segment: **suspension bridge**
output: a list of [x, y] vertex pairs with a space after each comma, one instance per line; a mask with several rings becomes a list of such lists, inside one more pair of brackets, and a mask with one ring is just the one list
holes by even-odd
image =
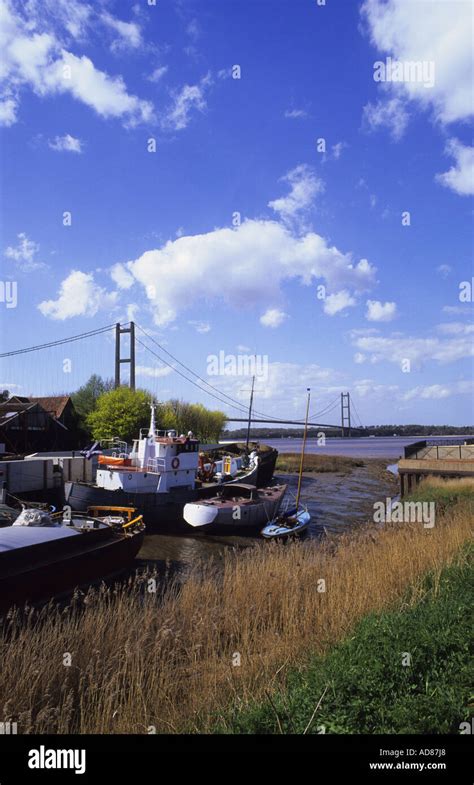
[[[113, 380], [116, 387], [126, 384], [135, 389], [137, 375], [144, 376], [148, 379], [144, 385], [157, 399], [189, 397], [192, 387], [219, 403], [228, 423], [245, 423], [249, 429], [252, 424], [266, 425], [303, 426], [305, 419], [272, 415], [257, 408], [254, 404], [254, 388], [255, 376], [253, 376], [249, 404], [229, 394], [199, 374], [176, 356], [148, 330], [131, 321], [124, 324], [114, 323], [80, 334], [1, 353], [2, 385], [17, 395], [39, 395], [68, 394], [83, 384], [94, 373]], [[342, 436], [361, 435], [365, 430], [350, 392], [339, 392], [322, 410], [310, 412], [308, 427], [337, 430]], [[339, 418], [337, 423], [324, 422], [333, 412]], [[145, 357], [150, 365], [141, 365], [141, 359]], [[67, 346], [67, 356], [63, 355]]]

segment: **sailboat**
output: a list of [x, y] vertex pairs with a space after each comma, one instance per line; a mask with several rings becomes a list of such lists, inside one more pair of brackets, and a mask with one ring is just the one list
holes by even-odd
[[310, 399], [310, 390], [308, 387], [307, 392], [307, 401], [304, 434], [303, 439], [299, 471], [297, 492], [295, 505], [291, 505], [291, 508], [284, 512], [279, 514], [276, 518], [268, 523], [261, 531], [262, 536], [267, 539], [285, 538], [291, 536], [301, 533], [308, 528], [311, 518], [306, 505], [300, 503], [305, 450], [307, 435], [308, 422]]

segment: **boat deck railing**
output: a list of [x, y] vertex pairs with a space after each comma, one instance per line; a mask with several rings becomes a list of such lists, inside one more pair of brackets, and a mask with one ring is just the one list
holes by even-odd
[[157, 473], [164, 472], [166, 467], [165, 458], [149, 458], [146, 467], [146, 471], [152, 473]]

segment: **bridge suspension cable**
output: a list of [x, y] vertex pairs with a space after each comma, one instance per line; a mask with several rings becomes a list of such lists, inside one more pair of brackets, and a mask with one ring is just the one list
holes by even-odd
[[[190, 368], [176, 357], [150, 335], [138, 324], [135, 324], [137, 328], [163, 352], [164, 352], [189, 373], [213, 391], [212, 393], [195, 383], [184, 374], [179, 372], [177, 368], [157, 355], [154, 355], [159, 359], [197, 387], [207, 393], [221, 402], [231, 406], [239, 411], [243, 410], [248, 411], [244, 404], [231, 396], [215, 387]], [[333, 409], [338, 405], [339, 399], [337, 398], [334, 402], [320, 411], [311, 415], [311, 419], [318, 417], [322, 414]], [[253, 413], [270, 420], [275, 419], [273, 416], [258, 410], [254, 406]], [[228, 399], [224, 402], [222, 398]], [[304, 424], [304, 419], [300, 422]]]
[[[231, 396], [215, 387], [190, 368], [171, 353], [143, 329], [140, 325], [136, 324], [139, 330], [157, 346], [160, 350], [164, 352], [189, 373], [213, 391], [211, 394], [206, 388], [204, 391], [216, 398], [221, 402], [240, 410], [248, 411], [244, 404]], [[203, 388], [185, 375], [181, 373], [172, 365], [161, 358], [160, 359], [186, 379], [202, 390]], [[258, 410], [253, 407], [253, 413], [271, 419], [271, 416]], [[222, 398], [228, 399], [224, 402]]]
[[351, 395], [351, 405], [353, 409], [354, 410], [358, 421], [361, 428], [364, 428], [363, 424], [357, 409], [354, 401]]
[[202, 391], [206, 393], [225, 405], [229, 406], [229, 405], [238, 410], [240, 414], [247, 414], [247, 409], [242, 404], [236, 405], [224, 400], [214, 393], [209, 390], [207, 390], [192, 379], [191, 379], [170, 363], [160, 356], [142, 341], [137, 336], [135, 340], [146, 349], [161, 362], [171, 368], [182, 377]]
[[0, 358], [3, 358], [18, 355], [34, 351], [38, 351], [43, 349], [66, 344], [106, 332], [116, 326], [112, 324], [107, 326], [67, 338], [61, 339], [43, 344], [37, 345], [0, 354]]

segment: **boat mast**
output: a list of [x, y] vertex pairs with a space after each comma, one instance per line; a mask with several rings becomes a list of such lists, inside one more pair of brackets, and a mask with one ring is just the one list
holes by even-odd
[[298, 509], [301, 491], [302, 477], [304, 461], [305, 448], [306, 442], [308, 421], [310, 401], [310, 388], [307, 388], [307, 403], [305, 420], [305, 424], [302, 447], [300, 465], [298, 483], [296, 502], [296, 507], [298, 511]]
[[252, 409], [254, 392], [255, 374], [252, 378], [252, 383], [249, 407], [248, 424], [246, 442], [246, 447], [248, 450], [250, 436], [251, 420]]
[[149, 430], [148, 435], [149, 438], [155, 436], [156, 429], [155, 414], [155, 402], [151, 400], [150, 406], [151, 410], [151, 414]]

